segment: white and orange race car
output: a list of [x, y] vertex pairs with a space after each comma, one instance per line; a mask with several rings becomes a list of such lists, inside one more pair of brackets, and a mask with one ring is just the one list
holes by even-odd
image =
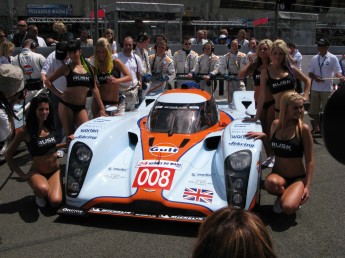
[[245, 138], [244, 134], [249, 131], [262, 131], [260, 123], [243, 122], [247, 110], [254, 109], [253, 92], [235, 92], [233, 108], [226, 105], [218, 105], [210, 93], [197, 89], [176, 89], [167, 91], [154, 99], [149, 105], [149, 98], [135, 112], [127, 112], [122, 116], [96, 118], [80, 126], [75, 133], [75, 138], [69, 147], [65, 178], [65, 203], [58, 213], [73, 215], [100, 214], [196, 222], [200, 222], [208, 215], [224, 206], [231, 205], [251, 210], [260, 205], [260, 190], [262, 141]]

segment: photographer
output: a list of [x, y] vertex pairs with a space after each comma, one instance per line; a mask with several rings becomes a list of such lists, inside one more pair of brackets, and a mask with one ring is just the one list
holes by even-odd
[[23, 77], [23, 73], [20, 68], [14, 66], [10, 64], [4, 64], [0, 66], [0, 160], [3, 160], [4, 154], [6, 150], [8, 145], [12, 139], [14, 135], [14, 122], [13, 118], [16, 118], [13, 109], [15, 103], [23, 99], [24, 82]]

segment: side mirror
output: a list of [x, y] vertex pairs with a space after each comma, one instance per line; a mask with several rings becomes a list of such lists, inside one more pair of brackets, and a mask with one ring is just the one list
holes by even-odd
[[322, 133], [326, 147], [329, 153], [339, 162], [345, 165], [345, 154], [344, 150], [345, 144], [345, 91], [345, 87], [343, 87], [334, 92], [328, 101], [326, 106], [324, 110], [324, 113], [322, 121], [323, 127]]

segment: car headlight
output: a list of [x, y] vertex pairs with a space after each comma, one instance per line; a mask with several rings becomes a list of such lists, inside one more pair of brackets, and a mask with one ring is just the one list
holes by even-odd
[[228, 203], [229, 205], [236, 206], [241, 208], [245, 208], [246, 197], [250, 170], [252, 159], [252, 153], [248, 150], [242, 150], [229, 155], [225, 160], [225, 178], [227, 195]]
[[68, 168], [67, 180], [66, 187], [66, 194], [70, 197], [77, 197], [81, 189], [89, 167], [92, 157], [92, 151], [88, 146], [80, 142], [74, 144], [70, 153]]

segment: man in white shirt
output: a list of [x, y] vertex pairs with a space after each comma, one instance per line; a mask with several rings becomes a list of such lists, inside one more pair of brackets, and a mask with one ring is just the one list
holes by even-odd
[[[303, 57], [302, 55], [296, 47], [297, 46], [293, 43], [291, 42], [287, 43], [287, 44], [289, 52], [289, 56], [288, 56], [290, 63], [301, 71], [302, 71], [302, 61]], [[296, 78], [296, 92], [301, 93], [302, 93], [302, 85], [300, 80]]]
[[[136, 106], [139, 102], [138, 95], [138, 89], [142, 87], [142, 77], [143, 67], [142, 62], [139, 56], [133, 53], [134, 41], [132, 37], [128, 36], [124, 38], [122, 45], [122, 52], [119, 52], [113, 55], [114, 58], [119, 58], [123, 62], [130, 72], [132, 77], [132, 81], [124, 83], [119, 83], [119, 90], [120, 94], [124, 95], [126, 99], [126, 108], [125, 106], [126, 111], [130, 111], [134, 110]], [[123, 76], [121, 73], [121, 77]]]
[[320, 134], [320, 118], [321, 104], [323, 111], [331, 94], [333, 90], [333, 80], [329, 78], [337, 77], [343, 82], [345, 79], [342, 74], [340, 65], [336, 56], [327, 51], [330, 45], [328, 39], [320, 39], [317, 43], [318, 51], [319, 53], [313, 57], [310, 63], [309, 68], [309, 76], [312, 80], [311, 91], [311, 104], [309, 109], [308, 114], [313, 120], [311, 121], [312, 127], [312, 134]]
[[41, 37], [38, 36], [38, 29], [36, 25], [30, 25], [28, 29], [28, 33], [33, 36], [36, 37], [39, 47], [47, 47], [45, 40]]
[[[41, 73], [41, 78], [43, 82], [58, 69], [65, 63], [67, 63], [68, 59], [67, 52], [67, 42], [63, 41], [62, 42], [58, 42], [56, 46], [56, 50], [51, 53], [47, 58], [42, 68]], [[59, 99], [53, 92], [49, 91], [49, 95], [51, 102], [54, 114], [55, 124], [57, 129], [58, 137], [58, 142], [61, 142], [64, 136], [61, 123], [58, 112], [58, 107]], [[61, 93], [65, 91], [67, 83], [65, 76], [61, 76], [53, 82], [53, 86]]]
[[204, 45], [207, 41], [207, 39], [205, 39], [205, 34], [203, 30], [198, 30], [197, 33], [196, 38], [192, 38], [191, 40], [191, 44], [194, 45]]

